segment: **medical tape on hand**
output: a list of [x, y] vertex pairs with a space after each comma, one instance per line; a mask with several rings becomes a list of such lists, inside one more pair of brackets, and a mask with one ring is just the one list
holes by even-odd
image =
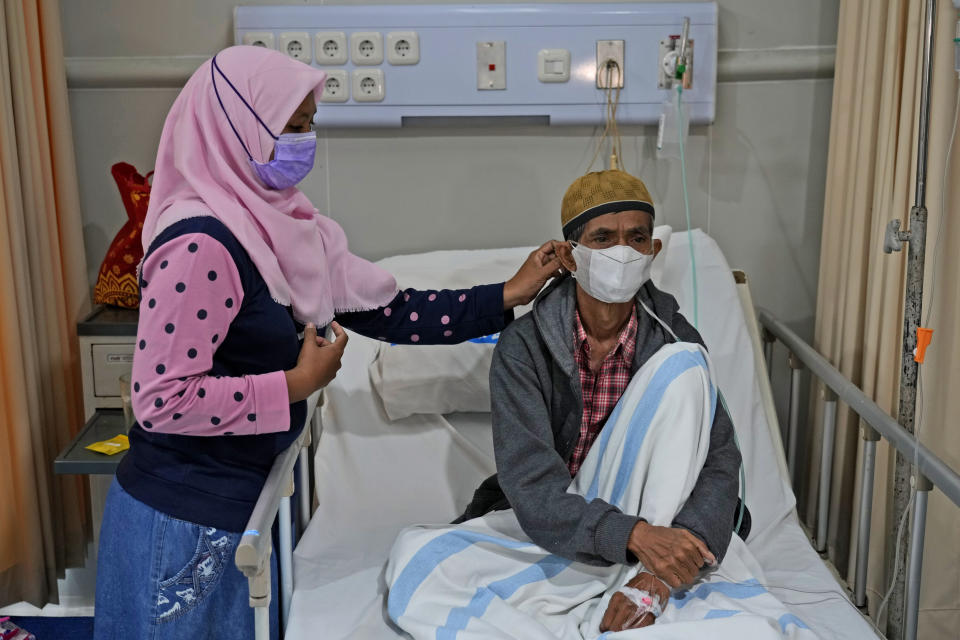
[[640, 620], [648, 613], [657, 618], [662, 614], [662, 606], [658, 595], [652, 595], [647, 591], [625, 586], [619, 589], [619, 593], [621, 593], [636, 606], [637, 609], [632, 619], [627, 622], [627, 626], [631, 626]]

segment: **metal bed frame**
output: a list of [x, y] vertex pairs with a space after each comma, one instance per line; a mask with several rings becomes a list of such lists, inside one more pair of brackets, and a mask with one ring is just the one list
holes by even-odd
[[907, 573], [907, 586], [905, 602], [894, 599], [890, 608], [906, 609], [904, 636], [907, 640], [917, 639], [917, 629], [927, 504], [930, 491], [937, 486], [956, 506], [960, 507], [960, 475], [926, 447], [915, 443], [914, 436], [883, 410], [822, 356], [767, 310], [758, 309], [768, 373], [771, 369], [774, 343], [779, 340], [788, 350], [788, 361], [791, 371], [787, 449], [788, 467], [792, 480], [795, 469], [798, 444], [802, 373], [806, 367], [824, 386], [823, 428], [815, 542], [815, 548], [822, 553], [826, 548], [831, 478], [836, 422], [837, 402], [842, 401], [859, 416], [862, 422], [860, 432], [864, 447], [860, 470], [861, 486], [858, 508], [859, 516], [855, 573], [853, 588], [854, 604], [861, 609], [866, 607], [866, 583], [877, 442], [883, 438], [906, 459], [912, 461], [916, 453], [919, 464], [911, 472], [911, 485], [917, 490], [911, 516], [912, 534], [909, 541]]
[[[798, 444], [802, 373], [807, 368], [823, 385], [826, 393], [823, 411], [824, 434], [821, 455], [815, 548], [822, 553], [826, 549], [830, 488], [838, 401], [842, 401], [860, 417], [864, 452], [862, 457], [855, 579], [852, 590], [855, 604], [862, 609], [866, 606], [867, 559], [869, 550], [869, 527], [873, 498], [876, 443], [882, 438], [908, 459], [913, 460], [915, 446], [914, 437], [809, 345], [767, 310], [757, 309], [768, 374], [771, 370], [774, 343], [779, 340], [787, 349], [791, 376], [787, 449], [788, 468], [792, 479], [796, 466]], [[270, 636], [269, 606], [272, 598], [271, 580], [272, 526], [279, 519], [279, 562], [280, 618], [283, 629], [287, 625], [293, 588], [293, 566], [294, 528], [298, 539], [306, 528], [313, 509], [311, 474], [313, 444], [319, 439], [322, 397], [299, 438], [276, 459], [236, 551], [235, 565], [248, 579], [250, 606], [255, 609], [256, 640], [267, 640]], [[913, 484], [917, 493], [912, 509], [912, 535], [909, 541], [906, 602], [893, 602], [891, 606], [906, 606], [906, 640], [916, 640], [926, 513], [929, 493], [935, 486], [960, 508], [960, 475], [926, 447], [918, 445], [919, 468], [913, 470]], [[294, 527], [291, 504], [296, 484], [300, 485], [297, 523]], [[293, 482], [296, 470], [300, 482]]]
[[[294, 529], [298, 540], [306, 529], [313, 511], [313, 491], [311, 477], [314, 443], [318, 441], [320, 430], [320, 408], [323, 404], [321, 396], [298, 439], [276, 458], [235, 553], [235, 565], [248, 578], [249, 604], [255, 611], [255, 640], [268, 640], [270, 636], [270, 606], [272, 597], [271, 556], [273, 547], [272, 530], [274, 522], [278, 522], [280, 613], [281, 629], [286, 628], [293, 591], [293, 569]], [[292, 514], [292, 499], [295, 494], [298, 500], [297, 521], [294, 526]]]

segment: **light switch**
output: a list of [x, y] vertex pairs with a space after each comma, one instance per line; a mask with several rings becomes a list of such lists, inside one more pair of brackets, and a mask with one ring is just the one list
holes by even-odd
[[569, 50], [563, 49], [543, 49], [538, 54], [538, 77], [540, 81], [545, 83], [568, 82], [570, 75], [570, 54]]
[[495, 41], [491, 42], [477, 42], [477, 90], [506, 90], [505, 41]]

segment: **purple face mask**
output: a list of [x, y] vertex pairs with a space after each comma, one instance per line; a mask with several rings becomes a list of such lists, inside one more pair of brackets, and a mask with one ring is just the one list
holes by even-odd
[[279, 190], [294, 186], [306, 177], [314, 166], [316, 147], [316, 134], [312, 132], [306, 133], [282, 134], [276, 139], [273, 159], [266, 163], [260, 163], [250, 158], [250, 163], [257, 175], [266, 186], [272, 189]]
[[[316, 147], [316, 136], [314, 132], [274, 135], [263, 121], [238, 91], [219, 67], [214, 56], [211, 67], [214, 91], [227, 120], [248, 156], [251, 167], [266, 187], [276, 190], [281, 190], [294, 186], [306, 177], [314, 166]], [[273, 159], [265, 163], [261, 163], [254, 160], [226, 112], [218, 91], [214, 72], [218, 72], [275, 141]]]

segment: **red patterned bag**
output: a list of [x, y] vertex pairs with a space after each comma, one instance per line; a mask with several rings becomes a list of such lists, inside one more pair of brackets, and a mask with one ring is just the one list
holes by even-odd
[[137, 267], [143, 256], [141, 236], [148, 205], [151, 186], [148, 181], [153, 171], [142, 177], [132, 165], [125, 163], [117, 163], [110, 168], [117, 185], [127, 214], [128, 220], [114, 238], [102, 263], [94, 290], [94, 303], [105, 304], [134, 309], [139, 307], [139, 291], [137, 277]]

